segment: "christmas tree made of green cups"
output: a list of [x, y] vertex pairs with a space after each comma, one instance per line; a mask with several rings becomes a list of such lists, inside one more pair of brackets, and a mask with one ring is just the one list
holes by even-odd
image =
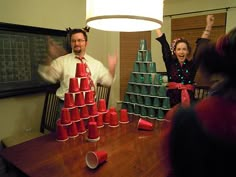
[[122, 108], [128, 110], [128, 114], [133, 115], [144, 118], [160, 120], [164, 120], [164, 117], [167, 111], [170, 110], [170, 104], [169, 97], [166, 96], [166, 86], [163, 84], [162, 75], [156, 72], [156, 63], [152, 61], [151, 51], [147, 49], [147, 45], [146, 40], [142, 39], [139, 44], [139, 49], [137, 53], [136, 60], [135, 60], [132, 73], [130, 75], [126, 92], [124, 97], [124, 101], [122, 103]]

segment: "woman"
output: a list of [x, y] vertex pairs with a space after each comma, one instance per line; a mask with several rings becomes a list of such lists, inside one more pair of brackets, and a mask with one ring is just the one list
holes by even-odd
[[197, 51], [201, 45], [207, 42], [214, 22], [214, 15], [208, 15], [206, 19], [206, 25], [205, 29], [202, 34], [201, 38], [196, 41], [197, 46], [194, 54], [191, 60], [187, 57], [191, 55], [191, 48], [187, 40], [180, 38], [174, 40], [171, 49], [166, 39], [165, 34], [162, 33], [160, 29], [156, 30], [157, 37], [156, 40], [160, 42], [162, 47], [163, 60], [164, 60], [167, 72], [168, 78], [168, 87], [167, 96], [170, 97], [170, 103], [172, 107], [181, 102], [185, 105], [190, 105], [190, 99], [193, 99], [193, 89], [194, 89], [193, 85], [195, 76], [198, 68], [199, 62], [196, 58]]
[[236, 27], [227, 34], [219, 38], [215, 44], [209, 44], [199, 52], [199, 57], [201, 57], [200, 69], [202, 70], [205, 77], [210, 79], [214, 74], [221, 75], [222, 80], [215, 85], [213, 94], [199, 102], [192, 108], [182, 108], [178, 110], [173, 115], [172, 123], [167, 132], [165, 148], [168, 156], [167, 162], [170, 172], [170, 176], [179, 177], [211, 177], [236, 176], [235, 166], [234, 162], [236, 158], [236, 92], [236, 80], [235, 76], [236, 72]]

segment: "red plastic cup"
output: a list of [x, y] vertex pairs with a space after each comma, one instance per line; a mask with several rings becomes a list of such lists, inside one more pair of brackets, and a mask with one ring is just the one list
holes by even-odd
[[110, 112], [109, 111], [105, 113], [103, 117], [103, 120], [104, 124], [109, 124], [110, 122]]
[[100, 139], [99, 134], [98, 128], [97, 127], [97, 123], [95, 122], [89, 122], [88, 125], [88, 139], [86, 140], [93, 142], [98, 141]]
[[145, 130], [153, 130], [153, 124], [152, 123], [141, 118], [140, 118], [138, 122], [138, 129]]
[[96, 122], [94, 117], [90, 117], [89, 120], [89, 122]]
[[62, 108], [61, 111], [61, 115], [60, 120], [61, 124], [66, 125], [72, 124], [71, 123], [70, 110], [67, 108]]
[[104, 127], [103, 120], [103, 118], [104, 114], [99, 114], [97, 118], [97, 127], [100, 128]]
[[73, 108], [75, 106], [74, 102], [73, 95], [72, 93], [65, 93], [64, 96], [64, 107], [67, 108]]
[[59, 141], [64, 141], [68, 140], [68, 138], [67, 127], [61, 124], [60, 120], [57, 121], [56, 136], [56, 140]]
[[90, 169], [94, 169], [96, 168], [100, 165], [107, 161], [107, 158], [108, 156], [106, 151], [89, 151], [86, 155], [86, 156], [85, 160], [87, 165]]
[[118, 127], [119, 125], [118, 120], [118, 116], [116, 112], [110, 112], [110, 119], [109, 126], [112, 127]]
[[80, 115], [79, 110], [76, 106], [75, 108], [71, 109], [70, 113], [71, 117], [71, 120], [75, 122], [82, 120], [80, 119]]
[[82, 91], [86, 91], [90, 90], [89, 82], [89, 78], [87, 77], [85, 78], [81, 78], [80, 81], [80, 90]]
[[68, 126], [68, 136], [71, 138], [77, 137], [79, 134], [76, 123], [74, 122], [72, 122], [72, 124]]
[[84, 96], [83, 92], [78, 92], [80, 93], [76, 93], [75, 96], [75, 106], [79, 106], [78, 107], [86, 105], [85, 104]]
[[84, 106], [80, 108], [80, 116], [82, 119], [87, 118], [89, 118], [89, 114], [87, 106]]
[[78, 78], [70, 78], [69, 85], [69, 91], [70, 93], [74, 93], [79, 92], [79, 87]]
[[74, 76], [79, 77], [85, 77], [86, 76], [86, 72], [85, 65], [84, 63], [77, 63], [76, 68], [76, 75]]
[[78, 122], [76, 122], [76, 123], [78, 131], [79, 134], [83, 134], [86, 133], [85, 125], [83, 120], [82, 120]]
[[87, 104], [91, 104], [95, 103], [94, 95], [94, 91], [91, 90], [85, 93], [85, 103]]
[[98, 111], [101, 112], [106, 112], [106, 108], [107, 110], [106, 105], [106, 100], [104, 99], [100, 99], [98, 103]]
[[116, 108], [114, 107], [110, 107], [109, 110], [111, 112], [116, 112]]
[[128, 123], [129, 121], [127, 109], [121, 109], [120, 112], [120, 123]]
[[89, 105], [89, 114], [90, 116], [94, 116], [98, 115], [97, 109], [97, 105], [95, 104], [91, 105]]

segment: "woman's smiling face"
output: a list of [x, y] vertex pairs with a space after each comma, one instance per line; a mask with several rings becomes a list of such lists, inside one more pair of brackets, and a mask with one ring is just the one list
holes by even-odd
[[180, 64], [183, 64], [187, 57], [188, 57], [189, 53], [189, 51], [186, 43], [184, 42], [179, 42], [176, 46], [175, 50], [174, 51], [175, 54]]

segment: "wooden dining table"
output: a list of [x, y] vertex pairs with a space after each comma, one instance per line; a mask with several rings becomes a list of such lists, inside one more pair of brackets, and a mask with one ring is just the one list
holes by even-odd
[[[128, 124], [121, 124], [117, 127], [110, 127], [106, 124], [103, 128], [99, 128], [100, 140], [93, 142], [87, 141], [87, 133], [78, 136], [63, 142], [56, 141], [56, 133], [50, 133], [40, 137], [0, 151], [0, 156], [7, 162], [16, 168], [26, 176], [35, 177], [85, 177], [89, 176], [102, 177], [166, 177], [166, 172], [163, 167], [164, 156], [160, 148], [162, 143], [160, 135], [163, 130], [163, 126], [156, 120], [149, 120], [154, 124], [154, 129], [150, 131], [140, 130], [137, 128], [138, 118], [133, 118]], [[86, 164], [85, 157], [88, 151], [96, 151], [98, 150], [103, 150], [107, 152], [108, 156], [107, 161], [99, 166], [95, 169], [88, 168]]]

